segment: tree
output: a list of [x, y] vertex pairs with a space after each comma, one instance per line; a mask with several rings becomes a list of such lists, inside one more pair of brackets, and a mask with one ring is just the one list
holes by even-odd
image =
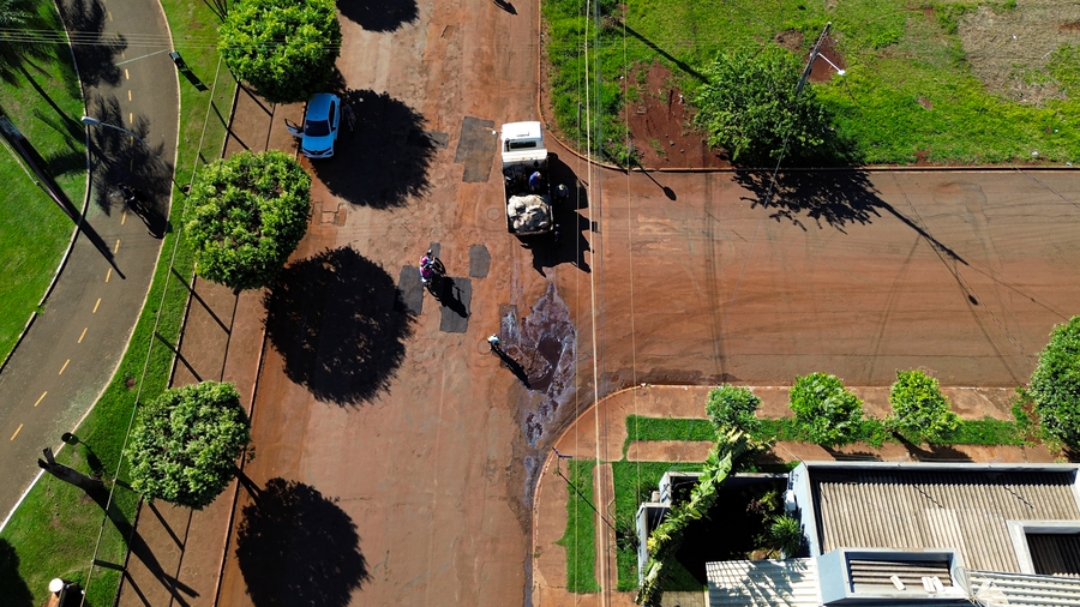
[[186, 229], [198, 262], [198, 273], [206, 279], [237, 289], [254, 289], [272, 284], [306, 231], [310, 202], [310, 178], [295, 159], [279, 151], [257, 153], [242, 152], [211, 164], [201, 172], [190, 192], [186, 222]]
[[1039, 417], [1041, 425], [1047, 434], [1060, 440], [1070, 447], [1080, 447], [1080, 315], [1070, 319], [1068, 323], [1055, 326], [1049, 342], [1040, 354], [1038, 363], [1032, 375], [1028, 392], [1035, 404], [1035, 410]]
[[219, 51], [226, 64], [237, 78], [251, 84], [268, 102], [287, 103], [305, 101], [324, 86], [334, 72], [336, 60], [340, 54], [342, 36], [333, 0], [240, 0], [231, 6], [219, 30]]
[[790, 407], [795, 414], [796, 423], [807, 430], [809, 441], [825, 446], [838, 446], [856, 441], [861, 434], [863, 413], [861, 400], [845, 388], [841, 380], [833, 375], [822, 373], [813, 373], [807, 376], [797, 377], [790, 393]]
[[248, 417], [232, 384], [212, 382], [203, 382], [167, 391], [150, 403], [141, 406], [125, 452], [131, 463], [132, 487], [145, 496], [196, 509], [206, 507], [226, 488], [236, 471], [236, 460], [250, 442], [250, 426]]
[[705, 409], [707, 414], [718, 431], [723, 432], [735, 428], [741, 429], [751, 435], [760, 427], [760, 421], [755, 417], [755, 413], [761, 402], [759, 398], [748, 388], [724, 385], [710, 391]]
[[758, 52], [748, 50], [719, 55], [704, 71], [708, 81], [700, 86], [693, 100], [699, 111], [693, 121], [707, 130], [709, 145], [724, 147], [729, 151], [732, 161], [754, 163], [778, 159], [787, 136], [787, 156], [804, 157], [821, 147], [824, 142], [823, 135], [829, 122], [824, 108], [816, 97], [812, 86], [805, 86], [800, 94], [796, 92], [802, 69], [798, 57], [783, 48], [771, 43]]
[[897, 381], [892, 385], [890, 393], [890, 403], [893, 409], [893, 415], [886, 421], [889, 427], [917, 440], [923, 440], [932, 444], [938, 444], [959, 428], [960, 422], [959, 416], [950, 410], [950, 404], [941, 392], [937, 380], [918, 370], [897, 371]]

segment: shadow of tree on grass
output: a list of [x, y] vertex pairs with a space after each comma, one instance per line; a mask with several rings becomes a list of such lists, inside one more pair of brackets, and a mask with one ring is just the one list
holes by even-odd
[[327, 251], [295, 263], [285, 269], [274, 288], [265, 295], [267, 337], [284, 359], [286, 375], [293, 381], [306, 387], [318, 400], [345, 405], [356, 405], [372, 398], [389, 387], [390, 379], [405, 357], [405, 340], [411, 336], [413, 317], [408, 311], [392, 277], [379, 266], [347, 247]]
[[355, 90], [339, 92], [343, 103], [351, 107], [355, 117], [355, 125], [350, 129], [345, 118], [333, 158], [312, 162], [313, 170], [331, 193], [353, 204], [385, 209], [404, 206], [410, 197], [425, 194], [429, 187], [427, 172], [436, 152], [435, 145], [424, 131], [424, 118], [413, 109], [386, 94]]
[[26, 583], [19, 573], [19, 566], [20, 560], [14, 547], [5, 539], [0, 539], [0, 589], [3, 589], [3, 604], [13, 607], [33, 607], [33, 597]]
[[361, 587], [370, 577], [366, 560], [359, 548], [360, 539], [354, 522], [333, 500], [326, 498], [317, 489], [302, 483], [276, 478], [269, 480], [265, 488], [253, 490], [253, 502], [243, 508], [236, 549], [239, 566], [247, 587], [247, 591], [255, 607], [294, 606], [344, 607], [349, 604], [352, 592]]

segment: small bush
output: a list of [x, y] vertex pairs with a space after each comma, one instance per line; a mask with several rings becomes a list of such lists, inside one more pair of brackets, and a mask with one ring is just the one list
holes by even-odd
[[950, 410], [950, 404], [940, 391], [938, 380], [919, 370], [897, 371], [897, 381], [892, 385], [890, 393], [890, 403], [893, 409], [893, 415], [886, 421], [889, 428], [898, 431], [917, 442], [925, 441], [932, 444], [941, 444], [947, 441], [960, 427], [960, 417]]
[[770, 522], [768, 530], [768, 538], [773, 549], [781, 551], [788, 559], [797, 555], [802, 547], [804, 539], [802, 527], [798, 519], [785, 515], [776, 517]]
[[1065, 324], [1056, 326], [1051, 334], [1050, 341], [1040, 354], [1037, 366], [1032, 376], [1028, 393], [1033, 400], [1042, 428], [1046, 434], [1060, 440], [1066, 445], [1074, 448], [1080, 446], [1080, 315]]
[[795, 415], [796, 423], [805, 428], [808, 441], [825, 446], [839, 446], [857, 441], [863, 433], [863, 419], [862, 400], [845, 388], [840, 378], [824, 373], [813, 373], [806, 376], [797, 377], [790, 394], [790, 406]]
[[724, 385], [710, 391], [705, 409], [706, 413], [717, 430], [723, 432], [729, 429], [738, 428], [752, 435], [756, 433], [760, 426], [760, 422], [754, 414], [762, 401], [748, 388]]

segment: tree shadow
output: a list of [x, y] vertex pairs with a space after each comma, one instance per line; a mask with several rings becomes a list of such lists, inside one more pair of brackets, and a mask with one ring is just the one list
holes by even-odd
[[271, 343], [284, 359], [286, 375], [294, 382], [307, 388], [318, 400], [343, 405], [357, 405], [389, 389], [390, 381], [405, 357], [405, 340], [412, 335], [414, 317], [408, 310], [392, 278], [379, 266], [347, 247], [343, 246], [294, 263], [285, 269], [275, 286], [265, 295], [264, 304], [267, 308], [266, 331]]
[[343, 104], [352, 107], [356, 122], [351, 130], [344, 119], [334, 158], [312, 162], [313, 170], [331, 193], [353, 204], [379, 209], [386, 209], [404, 206], [410, 197], [422, 195], [428, 191], [427, 171], [438, 149], [423, 129], [424, 118], [410, 107], [386, 94], [353, 90], [340, 92]]
[[786, 220], [805, 231], [809, 228], [803, 220], [813, 220], [819, 229], [828, 226], [846, 234], [848, 226], [856, 224], [866, 225], [886, 215], [896, 218], [913, 230], [939, 252], [950, 259], [968, 265], [966, 261], [953, 250], [933, 237], [923, 226], [898, 211], [881, 197], [870, 181], [868, 173], [861, 169], [829, 171], [792, 171], [779, 173], [774, 185], [771, 171], [757, 170], [737, 171], [735, 181], [754, 194], [754, 198], [743, 198], [751, 202], [751, 206], [766, 205], [772, 219], [777, 221]]
[[55, 31], [59, 25], [47, 18], [43, 17], [37, 9], [36, 3], [30, 1], [16, 2], [4, 7], [4, 12], [11, 15], [5, 20], [4, 28], [15, 35], [0, 36], [0, 80], [12, 86], [19, 86], [19, 74], [29, 78], [26, 66], [36, 67], [33, 60], [56, 60], [65, 61], [59, 53], [65, 52], [62, 45], [47, 44], [48, 40], [39, 38], [38, 33]]
[[[145, 139], [149, 131], [149, 122], [142, 116], [136, 116], [135, 124], [125, 128], [139, 136], [141, 142], [116, 129], [102, 126], [90, 127], [91, 138], [93, 199], [96, 205], [108, 214], [124, 205], [125, 201], [119, 190], [119, 185], [124, 184], [138, 191], [138, 209], [131, 209], [146, 222], [149, 230], [159, 238], [168, 230], [168, 202], [173, 182], [173, 165], [163, 160], [166, 153], [164, 142], [151, 146]], [[115, 96], [94, 96], [90, 115], [104, 123], [120, 126], [125, 123]]]
[[32, 595], [26, 583], [19, 573], [19, 567], [20, 559], [15, 549], [6, 539], [0, 538], [0, 586], [3, 590], [4, 604], [13, 607], [32, 607], [34, 603]]
[[237, 538], [236, 556], [254, 607], [294, 606], [344, 607], [350, 603], [352, 593], [370, 579], [367, 562], [359, 547], [360, 540], [355, 523], [333, 500], [326, 498], [317, 489], [302, 483], [274, 477], [253, 498], [252, 503], [244, 507]]
[[553, 155], [549, 159], [549, 171], [553, 190], [560, 185], [566, 185], [568, 194], [564, 199], [557, 195], [553, 197], [553, 218], [557, 227], [555, 234], [519, 237], [523, 247], [531, 249], [533, 256], [533, 267], [541, 276], [546, 276], [545, 268], [552, 268], [568, 262], [587, 273], [592, 271], [585, 257], [585, 253], [591, 250], [586, 233], [592, 229], [589, 220], [577, 211], [588, 208], [587, 191], [570, 167]]
[[375, 32], [391, 32], [400, 28], [403, 24], [415, 22], [418, 17], [418, 8], [416, 0], [337, 0], [337, 7], [342, 16], [358, 24], [365, 30]]
[[94, 88], [104, 83], [115, 87], [120, 83], [122, 70], [114, 63], [115, 56], [127, 49], [127, 43], [123, 36], [115, 33], [105, 34], [104, 29], [108, 17], [106, 8], [101, 0], [64, 0], [59, 3], [61, 16], [71, 36], [71, 44], [78, 68], [79, 76], [85, 88]]
[[908, 451], [912, 458], [918, 461], [938, 461], [971, 462], [972, 460], [969, 455], [949, 445], [927, 445], [926, 448], [920, 445], [914, 443], [898, 432], [891, 433], [904, 447]]

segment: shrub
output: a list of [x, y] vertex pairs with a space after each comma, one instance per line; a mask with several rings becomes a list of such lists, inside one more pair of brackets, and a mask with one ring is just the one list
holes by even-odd
[[807, 439], [817, 444], [827, 446], [837, 446], [854, 442], [859, 438], [863, 428], [863, 420], [862, 401], [845, 388], [841, 380], [835, 376], [823, 373], [813, 373], [807, 376], [797, 377], [790, 394], [790, 406], [795, 414], [796, 422], [807, 430]]
[[240, 0], [230, 6], [226, 17], [219, 30], [219, 51], [225, 63], [237, 78], [250, 84], [268, 101], [275, 103], [304, 102], [326, 84], [334, 72], [336, 60], [340, 54], [342, 36], [333, 0]]
[[718, 432], [725, 432], [730, 429], [740, 429], [753, 436], [761, 425], [759, 421], [754, 414], [762, 401], [748, 388], [724, 385], [709, 392], [705, 410]]
[[950, 405], [946, 398], [941, 394], [938, 381], [919, 370], [897, 371], [897, 381], [892, 385], [890, 393], [890, 403], [893, 409], [893, 415], [887, 421], [889, 427], [915, 440], [928, 442], [932, 444], [942, 444], [960, 428], [960, 417], [950, 410]]
[[763, 163], [766, 159], [778, 159], [787, 137], [787, 153], [793, 157], [806, 157], [825, 143], [823, 135], [829, 122], [824, 108], [817, 99], [812, 86], [804, 86], [801, 94], [796, 92], [801, 70], [800, 60], [792, 53], [774, 44], [769, 44], [759, 52], [750, 49], [721, 55], [705, 70], [708, 81], [699, 88], [693, 99], [699, 111], [693, 120], [707, 131], [709, 144], [726, 148], [735, 162]]
[[1080, 447], [1080, 315], [1065, 324], [1055, 326], [1048, 344], [1041, 353], [1027, 392], [1033, 400], [1043, 431], [1070, 447]]
[[249, 419], [232, 384], [209, 381], [167, 391], [150, 403], [141, 406], [126, 452], [131, 461], [132, 488], [150, 498], [159, 498], [174, 504], [200, 509], [210, 504], [227, 486], [236, 471], [235, 461], [250, 441]]
[[191, 190], [185, 227], [196, 256], [198, 274], [211, 281], [237, 289], [257, 289], [272, 283], [306, 232], [310, 205], [310, 178], [294, 158], [280, 151], [273, 150], [257, 154], [242, 152], [210, 164], [200, 172]]
[[768, 528], [768, 537], [772, 548], [783, 552], [785, 557], [792, 558], [796, 556], [801, 548], [804, 540], [802, 526], [798, 519], [785, 515], [781, 515], [772, 519]]

